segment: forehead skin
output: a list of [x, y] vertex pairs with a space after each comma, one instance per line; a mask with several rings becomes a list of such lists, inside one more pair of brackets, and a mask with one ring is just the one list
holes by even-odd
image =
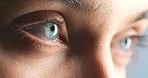
[[[70, 8], [74, 11], [76, 10], [81, 16], [83, 11], [85, 14], [90, 13], [92, 17], [93, 16], [98, 16], [99, 20], [100, 20], [99, 16], [103, 17], [108, 16], [112, 17], [111, 20], [115, 19], [113, 20], [123, 19], [119, 21], [125, 20], [124, 21], [124, 22], [128, 22], [131, 18], [135, 16], [135, 14], [137, 14], [148, 9], [148, 1], [146, 0], [128, 0], [74, 0], [75, 2], [77, 1], [81, 4], [80, 8], [83, 8], [78, 10], [72, 7]], [[64, 0], [2, 0], [0, 2], [0, 15], [6, 18], [7, 17], [8, 17], [7, 20], [3, 18], [4, 19], [0, 19], [1, 21], [0, 23], [8, 22], [12, 19], [27, 12], [31, 12], [31, 11], [49, 9], [49, 8], [52, 9], [54, 8], [51, 6], [58, 6], [55, 4], [59, 4], [61, 5], [58, 9], [62, 6], [64, 6], [67, 4], [61, 4], [59, 2]], [[70, 2], [71, 1], [73, 0], [69, 0]], [[67, 10], [67, 7], [63, 7], [66, 8]], [[66, 0], [65, 1], [69, 2]], [[9, 17], [12, 16], [14, 17]], [[128, 18], [129, 20], [127, 20]], [[93, 21], [95, 21], [94, 19]], [[41, 6], [38, 6], [39, 5]], [[5, 15], [7, 16], [4, 16]]]

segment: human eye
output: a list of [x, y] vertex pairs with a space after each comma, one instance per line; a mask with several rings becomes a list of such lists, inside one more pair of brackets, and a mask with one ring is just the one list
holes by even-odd
[[138, 43], [142, 43], [146, 41], [141, 41], [139, 40], [144, 39], [146, 40], [147, 36], [146, 35], [138, 34], [136, 30], [132, 28], [128, 28], [130, 29], [127, 29], [119, 33], [113, 37], [111, 44], [111, 51], [112, 57], [114, 61], [115, 64], [118, 65], [122, 66], [126, 66], [132, 57], [134, 52], [133, 51], [133, 47], [138, 46], [140, 47]]
[[66, 48], [68, 43], [68, 39], [66, 25], [65, 21], [62, 15], [59, 13], [55, 11], [48, 10], [43, 10], [41, 11], [37, 11], [25, 14], [15, 19], [11, 22], [10, 26], [8, 26], [5, 30], [9, 31], [6, 33], [10, 33], [9, 36], [10, 34], [12, 38], [9, 38], [12, 40], [8, 40], [11, 45], [14, 43], [15, 44], [13, 48], [13, 49], [18, 50], [25, 50], [23, 51], [27, 50], [32, 50], [27, 52], [29, 52], [33, 51], [40, 52], [45, 52], [46, 54], [47, 50], [49, 54], [51, 53], [55, 53], [60, 50], [63, 50], [63, 48]]

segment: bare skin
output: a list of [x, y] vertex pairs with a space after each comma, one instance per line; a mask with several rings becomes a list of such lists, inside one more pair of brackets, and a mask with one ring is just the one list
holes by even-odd
[[[133, 54], [131, 49], [125, 50], [121, 49], [121, 47], [118, 43], [123, 39], [129, 36], [140, 36], [143, 31], [145, 30], [148, 23], [148, 18], [143, 17], [145, 13], [148, 9], [148, 0], [142, 0], [144, 1], [138, 0], [78, 0], [80, 1], [75, 0], [71, 3], [65, 0], [1, 0], [0, 3], [0, 78], [126, 78], [126, 69], [125, 71], [126, 66], [129, 62]], [[49, 19], [54, 18], [59, 19], [63, 21], [62, 40], [61, 38], [53, 40], [49, 39], [45, 39], [39, 36], [35, 36], [32, 32], [25, 34], [24, 38], [16, 36], [17, 33], [12, 32], [10, 26], [14, 23], [18, 24], [21, 26], [28, 26], [33, 24], [37, 22], [44, 23], [51, 20]], [[21, 17], [27, 13], [26, 17]], [[29, 31], [25, 31], [20, 33], [25, 33]], [[134, 44], [135, 39], [132, 38]], [[27, 21], [31, 19], [34, 20]]]

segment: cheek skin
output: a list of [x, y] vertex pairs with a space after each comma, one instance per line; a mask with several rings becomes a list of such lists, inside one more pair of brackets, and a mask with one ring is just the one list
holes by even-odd
[[3, 61], [1, 58], [0, 71], [0, 76], [3, 78], [114, 78], [113, 75], [114, 69], [111, 58], [109, 49], [109, 41], [106, 40], [109, 39], [105, 37], [107, 36], [100, 36], [93, 35], [90, 31], [86, 29], [86, 31], [83, 30], [83, 33], [82, 31], [78, 34], [71, 34], [71, 46], [69, 49], [69, 51], [62, 52], [58, 52], [57, 54], [47, 57], [46, 58], [42, 56], [44, 58], [33, 58], [18, 55], [4, 55]]
[[[53, 61], [50, 61], [51, 60], [53, 59], [50, 58], [51, 59], [47, 59], [31, 60], [33, 59], [27, 60], [22, 58], [22, 60], [17, 60], [7, 57], [7, 59], [3, 60], [0, 65], [0, 77], [5, 78], [97, 78], [95, 77], [102, 78], [109, 78], [102, 75], [98, 73], [101, 72], [99, 67], [97, 68], [94, 66], [98, 66], [93, 62], [88, 62], [90, 61], [94, 61], [87, 58], [83, 59], [82, 59], [75, 57], [69, 57], [67, 60], [63, 58], [60, 58], [58, 57], [63, 55], [58, 55], [57, 61], [55, 58]], [[103, 68], [102, 70], [104, 70]]]
[[126, 66], [129, 62], [131, 59], [132, 55], [132, 51], [129, 51], [126, 53], [123, 52], [118, 50], [112, 49], [111, 52], [114, 63], [116, 67], [122, 67], [120, 68], [125, 67], [126, 67]]
[[125, 53], [124, 52], [124, 51], [113, 49], [111, 49], [111, 52], [112, 58], [116, 72], [116, 78], [126, 78], [126, 66], [130, 61], [132, 57], [132, 51], [131, 50]]
[[[1, 58], [0, 67], [0, 77], [5, 78], [49, 78], [47, 77], [52, 78], [55, 78], [50, 74], [54, 73], [55, 70], [55, 73], [57, 72], [56, 69], [57, 68], [61, 65], [59, 64], [63, 64], [65, 57], [62, 57], [66, 55], [63, 53], [60, 54], [60, 53], [56, 55], [51, 57], [41, 58], [34, 58], [26, 57], [18, 55], [8, 56], [5, 55], [5, 59], [4, 57], [3, 60]], [[48, 76], [43, 76], [46, 75]], [[51, 75], [51, 77], [49, 76]]]

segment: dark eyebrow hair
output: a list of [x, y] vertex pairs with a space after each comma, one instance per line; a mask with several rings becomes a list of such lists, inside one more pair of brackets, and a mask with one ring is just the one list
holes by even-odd
[[81, 1], [79, 0], [57, 0], [60, 1], [69, 5], [69, 6], [77, 8], [80, 7], [81, 3]]
[[147, 20], [148, 18], [148, 10], [144, 11], [141, 12], [136, 14], [136, 15], [131, 22], [133, 22], [133, 23], [146, 18]]
[[[91, 1], [93, 2], [82, 0], [53, 0], [57, 2], [63, 3], [77, 10], [89, 12], [93, 12], [97, 10], [102, 10], [102, 11], [106, 10], [105, 4], [104, 6], [101, 1], [102, 0], [94, 1], [95, 2]], [[109, 9], [109, 8], [108, 7], [108, 9]]]

